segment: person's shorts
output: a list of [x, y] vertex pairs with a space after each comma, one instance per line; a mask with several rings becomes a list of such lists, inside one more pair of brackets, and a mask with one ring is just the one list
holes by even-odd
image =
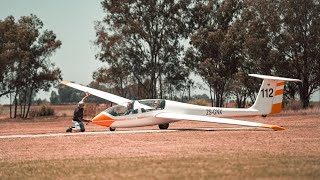
[[76, 129], [82, 132], [86, 131], [85, 130], [85, 128], [83, 122], [79, 121], [73, 121], [74, 127]]

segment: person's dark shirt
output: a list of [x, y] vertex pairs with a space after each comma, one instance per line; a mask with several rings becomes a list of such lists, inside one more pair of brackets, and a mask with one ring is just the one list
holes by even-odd
[[83, 119], [83, 110], [85, 109], [77, 107], [74, 112], [73, 120], [76, 121], [80, 121], [79, 118], [82, 119]]

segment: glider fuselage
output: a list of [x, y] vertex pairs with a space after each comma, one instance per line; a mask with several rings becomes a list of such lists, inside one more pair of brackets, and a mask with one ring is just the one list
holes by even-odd
[[[150, 99], [152, 100], [142, 100], [136, 101], [135, 109], [135, 113], [125, 114], [126, 111], [128, 111], [126, 107], [118, 105], [107, 109], [95, 117], [92, 121], [96, 124], [102, 126], [117, 128], [139, 127], [144, 126], [148, 126], [169, 123], [177, 121], [177, 120], [162, 118], [157, 116], [158, 114], [163, 113], [179, 113], [184, 114], [205, 116], [212, 117], [232, 117], [249, 116], [260, 115], [258, 110], [250, 108], [229, 108], [213, 107], [196, 105], [184, 103], [168, 100]], [[159, 101], [163, 102], [163, 107], [156, 109], [145, 109], [140, 107], [139, 104], [143, 104], [148, 105], [153, 103], [155, 101]], [[114, 110], [122, 108], [123, 109], [116, 113]]]

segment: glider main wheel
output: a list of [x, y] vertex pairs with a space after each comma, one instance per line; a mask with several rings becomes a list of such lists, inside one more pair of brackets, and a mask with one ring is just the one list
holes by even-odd
[[110, 127], [109, 128], [110, 131], [115, 131], [117, 129]]
[[158, 125], [160, 129], [168, 129], [169, 125], [169, 123], [164, 123], [166, 124], [160, 124]]
[[267, 115], [265, 114], [263, 115], [261, 116], [263, 117], [267, 117]]

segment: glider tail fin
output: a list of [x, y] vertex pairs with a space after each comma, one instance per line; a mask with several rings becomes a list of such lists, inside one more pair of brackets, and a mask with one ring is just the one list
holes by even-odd
[[257, 77], [263, 79], [263, 81], [258, 93], [256, 100], [252, 107], [250, 107], [250, 108], [258, 110], [260, 114], [264, 115], [280, 113], [282, 109], [282, 102], [283, 98], [284, 88], [285, 81], [301, 81], [297, 79], [286, 78], [280, 77], [263, 75], [253, 74], [249, 74], [249, 76]]

